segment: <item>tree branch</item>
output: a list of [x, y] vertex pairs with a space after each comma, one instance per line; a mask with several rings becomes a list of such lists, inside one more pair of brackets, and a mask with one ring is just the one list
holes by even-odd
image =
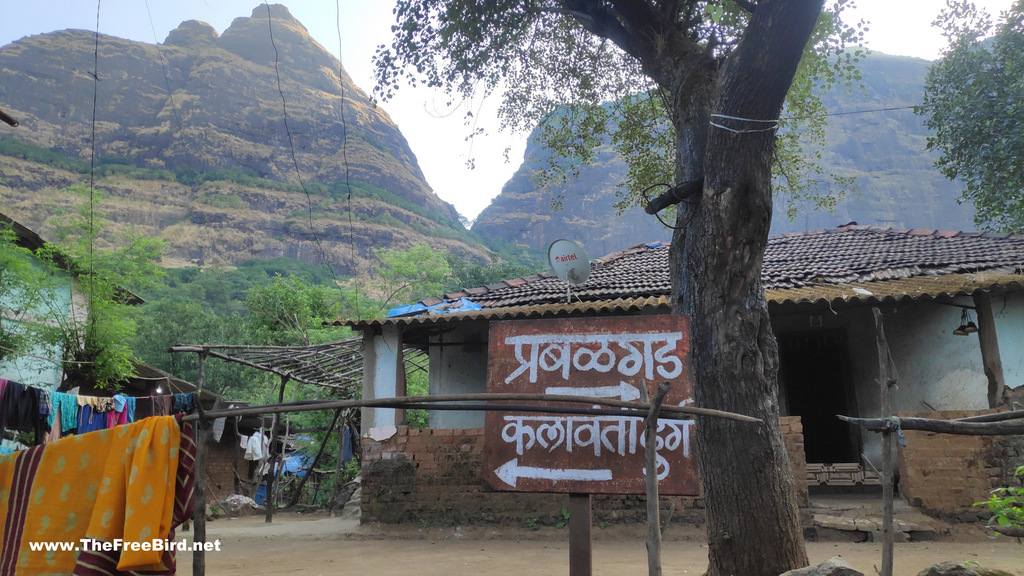
[[1015, 435], [1024, 434], [1024, 419], [1019, 418], [1015, 420], [999, 422], [971, 422], [938, 420], [919, 418], [894, 418], [894, 422], [881, 418], [855, 418], [838, 415], [839, 420], [862, 426], [868, 430], [875, 432], [892, 431], [897, 427], [903, 430], [915, 430], [940, 433], [962, 435]]
[[650, 201], [645, 208], [645, 212], [653, 215], [668, 207], [679, 203], [699, 193], [703, 190], [704, 179], [703, 175], [696, 179], [685, 182], [672, 188]]

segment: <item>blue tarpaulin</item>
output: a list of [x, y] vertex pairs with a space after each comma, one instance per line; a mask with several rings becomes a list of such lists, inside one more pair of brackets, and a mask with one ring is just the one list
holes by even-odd
[[456, 301], [444, 302], [434, 305], [428, 307], [421, 303], [398, 306], [389, 310], [387, 317], [405, 316], [414, 315], [425, 312], [429, 314], [441, 314], [455, 312], [461, 312], [478, 310], [482, 310], [481, 306], [466, 298], [462, 298]]
[[[284, 465], [284, 473], [294, 474], [301, 477], [305, 475], [307, 471], [303, 469], [307, 467], [312, 463], [312, 457], [299, 453], [285, 454]], [[275, 473], [277, 470], [275, 467]]]

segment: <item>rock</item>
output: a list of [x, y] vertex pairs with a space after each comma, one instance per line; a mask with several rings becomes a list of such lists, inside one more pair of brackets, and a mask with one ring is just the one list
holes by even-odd
[[963, 566], [950, 561], [946, 561], [934, 565], [926, 569], [919, 572], [917, 576], [979, 576], [978, 572], [974, 569]]
[[1003, 570], [980, 567], [976, 567], [972, 569], [980, 576], [1016, 576], [1009, 572]]
[[344, 506], [340, 515], [341, 518], [347, 520], [359, 521], [361, 516], [361, 488], [357, 488], [352, 495], [352, 498]]
[[807, 567], [793, 570], [784, 573], [780, 576], [864, 576], [864, 574], [849, 566], [845, 561], [838, 557], [834, 557], [826, 561], [817, 565]]

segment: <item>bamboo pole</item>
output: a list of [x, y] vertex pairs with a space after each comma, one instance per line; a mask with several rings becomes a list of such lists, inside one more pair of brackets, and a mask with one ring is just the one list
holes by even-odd
[[[277, 431], [280, 412], [273, 412], [271, 435], [269, 450], [272, 455], [269, 459], [269, 467], [265, 475], [266, 486], [265, 497], [266, 510], [265, 519], [265, 523], [272, 523], [273, 511], [273, 490], [277, 464], [279, 458], [280, 450], [275, 450], [276, 442], [278, 435]], [[278, 405], [283, 404], [283, 399], [286, 385], [288, 381], [289, 377], [282, 374], [278, 397]]]
[[338, 432], [338, 449], [334, 479], [332, 485], [332, 489], [328, 501], [328, 507], [333, 518], [337, 498], [339, 493], [340, 487], [341, 470], [343, 465], [344, 441], [344, 433], [348, 430], [349, 424], [349, 419], [347, 414], [343, 423], [343, 427], [339, 427]]
[[[501, 393], [497, 394], [459, 394], [369, 399], [371, 400], [325, 400], [303, 401], [267, 406], [247, 407], [207, 412], [208, 417], [260, 415], [287, 412], [302, 412], [318, 410], [333, 410], [339, 408], [386, 407], [432, 404], [429, 409], [439, 409], [433, 403], [458, 402], [521, 401], [525, 402], [595, 404], [613, 407], [628, 408], [646, 413], [650, 408], [649, 404], [641, 402], [623, 401], [605, 398], [589, 398], [577, 396], [538, 394]], [[661, 412], [672, 414], [699, 415], [724, 418], [749, 423], [759, 423], [758, 419], [748, 416], [722, 411], [690, 406], [668, 406], [661, 407]], [[545, 412], [560, 413], [560, 408], [544, 405]], [[484, 410], [491, 409], [489, 404], [481, 404], [474, 410]], [[198, 419], [194, 414], [183, 417], [186, 422]], [[458, 406], [453, 409], [466, 410], [466, 406]], [[621, 410], [615, 413], [622, 415]]]
[[656, 460], [657, 456], [657, 431], [659, 415], [664, 399], [672, 385], [666, 381], [659, 384], [650, 403], [650, 410], [645, 420], [645, 482], [647, 498], [647, 513], [648, 535], [647, 543], [649, 576], [662, 576], [661, 550], [662, 544], [659, 491]]

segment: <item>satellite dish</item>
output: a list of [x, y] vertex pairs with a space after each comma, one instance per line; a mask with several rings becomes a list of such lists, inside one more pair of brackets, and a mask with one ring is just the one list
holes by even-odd
[[558, 239], [551, 243], [548, 250], [548, 258], [550, 266], [558, 278], [572, 286], [578, 285], [586, 282], [590, 275], [591, 269], [589, 259], [581, 247], [575, 242], [564, 239]]

